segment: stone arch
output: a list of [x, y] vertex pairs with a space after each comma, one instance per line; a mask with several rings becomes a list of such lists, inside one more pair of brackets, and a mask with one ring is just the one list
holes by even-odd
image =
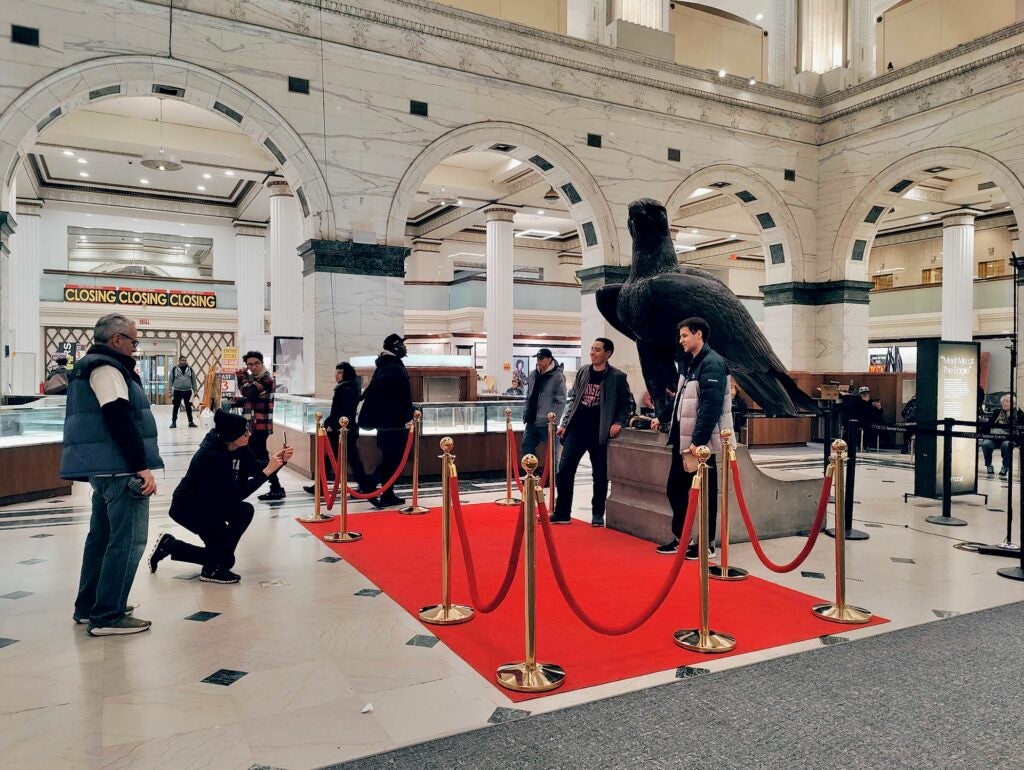
[[680, 183], [666, 201], [666, 208], [670, 215], [686, 202], [690, 194], [699, 187], [718, 189], [725, 195], [732, 195], [754, 221], [762, 238], [766, 272], [766, 284], [806, 280], [804, 251], [795, 217], [784, 198], [772, 184], [759, 175], [745, 168], [730, 164], [716, 164], [697, 170]]
[[832, 250], [831, 277], [837, 279], [867, 280], [870, 251], [880, 226], [880, 221], [905, 191], [915, 184], [948, 168], [972, 169], [986, 176], [1000, 188], [1010, 204], [1018, 223], [1024, 220], [1024, 186], [1018, 176], [1003, 163], [990, 155], [966, 147], [939, 147], [913, 153], [891, 164], [873, 178], [860, 192], [849, 206], [836, 235]]
[[6, 200], [17, 168], [27, 149], [49, 123], [86, 105], [114, 97], [163, 95], [169, 98], [176, 98], [220, 115], [234, 122], [277, 161], [302, 210], [305, 237], [333, 239], [335, 231], [333, 206], [322, 170], [303, 140], [279, 112], [252, 91], [212, 70], [185, 61], [150, 56], [127, 55], [100, 58], [79, 63], [53, 73], [23, 92], [0, 116], [0, 200]]
[[388, 214], [386, 240], [388, 246], [406, 246], [406, 220], [417, 190], [430, 171], [453, 154], [470, 149], [496, 150], [529, 165], [553, 187], [568, 207], [570, 216], [576, 221], [585, 267], [618, 263], [619, 247], [612, 212], [603, 193], [594, 177], [578, 158], [559, 142], [546, 134], [524, 125], [505, 121], [490, 121], [462, 126], [438, 137], [415, 158], [400, 180]]

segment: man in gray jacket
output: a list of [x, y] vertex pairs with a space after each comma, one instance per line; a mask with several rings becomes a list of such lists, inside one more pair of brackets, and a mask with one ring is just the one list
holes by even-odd
[[[520, 460], [527, 454], [536, 454], [539, 445], [547, 443], [547, 415], [554, 412], [556, 423], [561, 418], [566, 399], [566, 389], [563, 365], [557, 362], [549, 348], [541, 348], [536, 354], [536, 367], [530, 374], [528, 379], [524, 417], [525, 428], [522, 443]], [[554, 460], [557, 465], [559, 454], [557, 445], [554, 449]], [[549, 483], [553, 483], [553, 478], [549, 478]]]
[[178, 359], [178, 365], [171, 370], [170, 377], [170, 384], [173, 394], [173, 399], [171, 428], [176, 428], [176, 422], [181, 402], [185, 404], [189, 427], [197, 427], [193, 420], [191, 399], [193, 392], [198, 390], [195, 372], [189, 364], [185, 356], [181, 355]]
[[569, 403], [558, 430], [558, 436], [563, 439], [563, 449], [556, 476], [556, 505], [549, 521], [554, 524], [569, 524], [571, 520], [575, 474], [583, 455], [589, 454], [593, 475], [592, 526], [603, 526], [608, 489], [607, 452], [608, 439], [617, 437], [629, 418], [631, 395], [626, 375], [607, 363], [614, 350], [614, 342], [605, 338], [597, 338], [590, 347], [591, 364], [581, 367], [576, 376]]

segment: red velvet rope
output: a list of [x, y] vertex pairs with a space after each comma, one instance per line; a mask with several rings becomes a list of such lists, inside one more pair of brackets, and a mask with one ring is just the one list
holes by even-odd
[[475, 609], [482, 613], [489, 613], [495, 610], [505, 599], [512, 584], [518, 566], [524, 534], [525, 505], [521, 503], [515, 526], [512, 547], [505, 575], [494, 598], [489, 602], [483, 602], [480, 597], [470, 543], [463, 517], [459, 493], [457, 476], [452, 476], [449, 485], [449, 495], [454, 519], [459, 538], [468, 579], [470, 595]]
[[[331, 510], [338, 497], [341, 476], [339, 470], [339, 464], [325, 436], [317, 436], [317, 454], [320, 471], [321, 487], [324, 495], [327, 511]], [[332, 488], [327, 488], [327, 477], [324, 457], [325, 455], [331, 458], [335, 474]]]
[[699, 490], [691, 488], [679, 549], [671, 568], [663, 584], [651, 604], [634, 618], [623, 624], [616, 626], [605, 625], [593, 619], [579, 604], [568, 584], [555, 547], [551, 532], [551, 527], [542, 502], [540, 521], [555, 579], [567, 603], [580, 620], [591, 629], [602, 634], [616, 636], [627, 634], [638, 628], [644, 623], [658, 610], [673, 587], [685, 560], [686, 545], [689, 541], [699, 497]]
[[752, 545], [760, 561], [769, 569], [778, 573], [784, 573], [794, 570], [804, 562], [815, 544], [823, 525], [833, 478], [829, 475], [824, 478], [817, 511], [806, 542], [801, 550], [791, 562], [783, 565], [777, 565], [766, 556], [757, 537], [753, 523], [742, 492], [739, 469], [737, 464], [734, 460], [731, 464], [736, 498]]
[[415, 431], [410, 429], [408, 433], [407, 443], [401, 460], [398, 467], [391, 478], [378, 489], [369, 493], [361, 493], [348, 487], [348, 493], [350, 497], [364, 500], [374, 498], [388, 491], [397, 480], [406, 467], [411, 451], [414, 439]]

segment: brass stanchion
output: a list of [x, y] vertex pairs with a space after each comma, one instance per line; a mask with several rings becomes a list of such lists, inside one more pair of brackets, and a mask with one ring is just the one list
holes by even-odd
[[495, 501], [496, 505], [507, 506], [517, 505], [522, 501], [512, 496], [512, 474], [513, 472], [512, 443], [509, 439], [512, 430], [511, 411], [509, 407], [505, 409], [506, 422], [506, 493], [505, 497]]
[[548, 422], [548, 437], [547, 460], [549, 490], [548, 495], [549, 503], [548, 508], [549, 512], [553, 514], [555, 509], [555, 476], [556, 472], [555, 461], [555, 452], [556, 430], [555, 426], [556, 416], [554, 412], [549, 412], [547, 416]]
[[419, 505], [418, 498], [419, 475], [420, 461], [420, 443], [422, 412], [419, 410], [415, 410], [413, 420], [414, 441], [413, 450], [412, 500], [411, 505], [400, 508], [398, 513], [412, 515], [428, 513], [429, 508]]
[[438, 625], [451, 625], [464, 623], [472, 619], [474, 611], [470, 606], [450, 604], [451, 551], [451, 516], [450, 481], [453, 475], [457, 475], [454, 460], [455, 456], [450, 454], [455, 442], [449, 437], [444, 437], [440, 442], [442, 465], [442, 529], [441, 534], [442, 548], [441, 603], [424, 607], [419, 611], [419, 617], [423, 622]]
[[315, 497], [313, 514], [299, 517], [298, 521], [305, 523], [320, 523], [333, 520], [335, 515], [321, 512], [321, 502], [325, 480], [321, 476], [321, 457], [324, 450], [323, 443], [326, 439], [326, 432], [322, 424], [322, 413], [316, 411], [315, 415], [316, 428], [315, 432], [316, 438], [314, 452], [314, 489]]
[[822, 619], [843, 624], [861, 624], [869, 622], [872, 617], [872, 613], [862, 608], [846, 604], [845, 597], [845, 514], [844, 507], [845, 501], [844, 478], [846, 441], [838, 439], [832, 442], [833, 453], [831, 459], [834, 468], [833, 477], [835, 505], [836, 602], [820, 604], [812, 607], [812, 612]]
[[336, 543], [354, 542], [363, 538], [360, 532], [347, 531], [347, 502], [348, 498], [347, 475], [347, 438], [349, 421], [347, 417], [341, 417], [339, 423], [339, 464], [338, 473], [340, 477], [339, 494], [339, 531], [326, 534], [323, 539], [327, 542]]
[[521, 462], [526, 474], [524, 481], [525, 510], [524, 519], [525, 645], [526, 658], [524, 662], [504, 664], [497, 669], [496, 676], [497, 682], [507, 689], [519, 692], [542, 692], [556, 689], [565, 682], [565, 672], [560, 666], [548, 663], [538, 663], [535, 656], [536, 636], [535, 613], [536, 591], [535, 568], [535, 532], [536, 504], [538, 496], [537, 479], [534, 473], [539, 463], [535, 455], [526, 455]]
[[721, 524], [721, 553], [720, 564], [709, 566], [709, 574], [712, 579], [727, 581], [737, 581], [745, 579], [748, 575], [748, 571], [742, 568], [730, 567], [728, 562], [729, 540], [728, 494], [729, 492], [730, 464], [735, 461], [735, 453], [731, 445], [733, 431], [727, 428], [721, 431], [721, 438], [722, 442], [719, 517]]
[[686, 629], [674, 632], [674, 640], [677, 645], [686, 649], [708, 654], [728, 652], [736, 647], [736, 639], [728, 634], [709, 630], [708, 623], [709, 598], [708, 594], [709, 574], [708, 556], [709, 532], [707, 491], [708, 471], [707, 462], [711, 455], [711, 450], [706, 446], [699, 446], [696, 451], [699, 463], [698, 469], [700, 514], [697, 545], [699, 556], [700, 582], [700, 627], [696, 629]]

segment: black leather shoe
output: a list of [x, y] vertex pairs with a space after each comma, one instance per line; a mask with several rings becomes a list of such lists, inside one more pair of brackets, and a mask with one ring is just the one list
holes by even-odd
[[275, 501], [284, 499], [286, 495], [284, 488], [279, 490], [272, 490], [264, 494], [258, 496], [257, 500], [264, 501]]

